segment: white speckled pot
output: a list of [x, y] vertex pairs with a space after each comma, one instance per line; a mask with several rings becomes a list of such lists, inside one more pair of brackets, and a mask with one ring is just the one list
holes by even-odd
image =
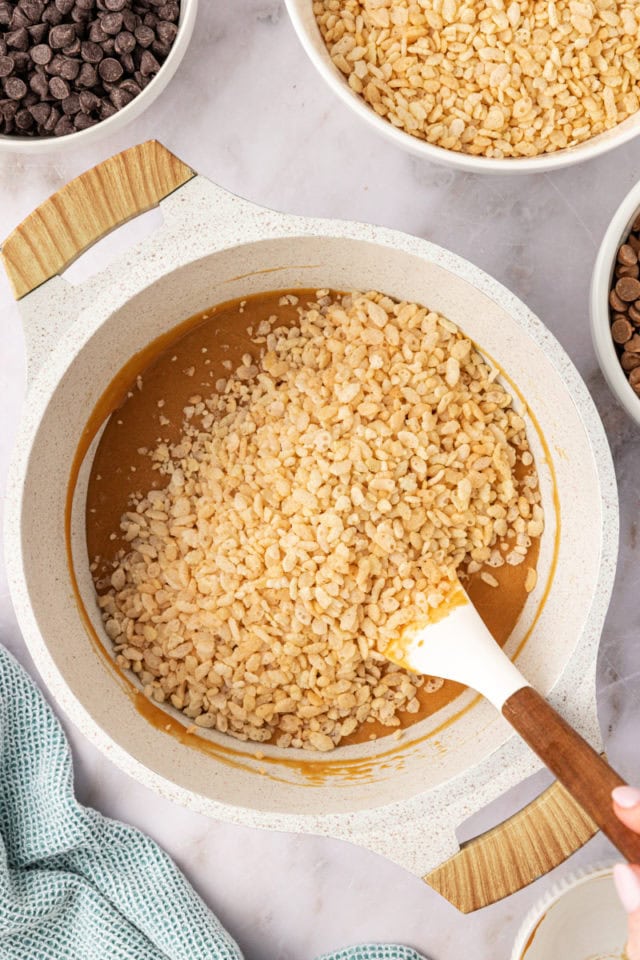
[[[261, 746], [265, 760], [255, 760], [256, 746], [208, 733], [212, 752], [202, 752], [150, 724], [137, 710], [128, 691], [89, 640], [74, 600], [65, 550], [64, 517], [70, 466], [89, 415], [113, 376], [140, 349], [185, 318], [209, 306], [255, 292], [294, 287], [377, 288], [393, 296], [422, 302], [458, 323], [505, 371], [529, 404], [528, 433], [538, 462], [547, 521], [539, 565], [539, 582], [507, 647], [528, 679], [555, 704], [593, 745], [600, 744], [594, 690], [596, 651], [614, 577], [618, 527], [616, 486], [608, 446], [598, 414], [576, 369], [547, 329], [515, 296], [476, 267], [434, 244], [383, 228], [347, 222], [297, 218], [257, 207], [197, 175], [161, 203], [164, 226], [102, 273], [76, 288], [57, 275], [21, 300], [29, 354], [29, 394], [9, 480], [6, 539], [12, 595], [25, 639], [47, 686], [81, 731], [125, 772], [163, 795], [205, 814], [252, 826], [329, 835], [359, 843], [423, 875], [459, 850], [455, 830], [461, 822], [538, 768], [539, 762], [490, 705], [468, 692], [438, 715], [413, 727], [400, 742], [386, 739], [320, 756]], [[83, 520], [89, 451], [75, 492], [72, 530], [73, 564], [86, 607], [97, 631], [101, 632], [88, 569]], [[174, 727], [183, 720], [171, 711]]]

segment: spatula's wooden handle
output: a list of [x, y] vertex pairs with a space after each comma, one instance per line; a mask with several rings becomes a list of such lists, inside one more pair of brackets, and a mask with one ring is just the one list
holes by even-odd
[[508, 697], [502, 709], [503, 715], [577, 801], [624, 856], [631, 862], [640, 863], [640, 835], [635, 834], [620, 822], [612, 810], [611, 789], [624, 784], [623, 780], [587, 742], [531, 687], [525, 687]]

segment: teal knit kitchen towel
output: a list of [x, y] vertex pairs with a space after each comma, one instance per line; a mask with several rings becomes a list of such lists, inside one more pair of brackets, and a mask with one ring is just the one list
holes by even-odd
[[[38, 689], [20, 665], [0, 645], [0, 960], [243, 960], [239, 949], [170, 859], [153, 841], [138, 831], [79, 804], [74, 796], [71, 752], [60, 725]], [[421, 960], [414, 951], [400, 946], [374, 945], [347, 949], [321, 960]]]

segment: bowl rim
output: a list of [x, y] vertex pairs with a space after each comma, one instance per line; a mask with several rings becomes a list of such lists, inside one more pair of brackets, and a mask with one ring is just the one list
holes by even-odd
[[517, 933], [511, 955], [509, 960], [524, 960], [530, 943], [530, 939], [535, 933], [539, 924], [543, 921], [549, 910], [568, 893], [593, 881], [612, 876], [616, 860], [605, 860], [588, 867], [574, 871], [552, 885], [535, 903], [526, 915]]
[[[449, 150], [413, 136], [378, 115], [361, 96], [351, 89], [343, 76], [333, 63], [318, 30], [318, 35], [314, 39], [302, 11], [312, 6], [312, 0], [284, 0], [293, 27], [306, 53], [321, 76], [342, 102], [388, 140], [415, 156], [458, 170], [477, 173], [502, 174], [541, 173], [574, 165], [604, 154], [640, 135], [640, 125], [625, 127], [621, 124], [614, 128], [615, 135], [608, 131], [569, 148], [531, 157], [490, 158]], [[320, 37], [321, 49], [316, 41]]]
[[59, 137], [31, 137], [0, 134], [0, 153], [32, 155], [60, 152], [68, 147], [80, 149], [116, 131], [141, 115], [162, 92], [175, 74], [185, 54], [193, 33], [199, 0], [180, 0], [180, 14], [178, 24], [178, 32], [168, 55], [161, 65], [160, 69], [151, 81], [131, 102], [111, 116], [86, 129]]
[[590, 312], [592, 341], [599, 364], [607, 384], [625, 410], [636, 423], [640, 426], [640, 396], [635, 393], [621, 367], [610, 331], [609, 306], [608, 299], [617, 250], [623, 238], [626, 238], [632, 223], [640, 211], [640, 181], [626, 195], [615, 212], [605, 232], [598, 251], [593, 271], [590, 295]]

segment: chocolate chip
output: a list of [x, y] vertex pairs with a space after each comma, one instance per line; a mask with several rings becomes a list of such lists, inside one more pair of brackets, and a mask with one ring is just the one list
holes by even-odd
[[127, 4], [127, 0], [104, 0], [104, 5], [107, 10], [113, 12], [118, 12], [123, 11]]
[[631, 339], [633, 332], [632, 324], [626, 319], [621, 318], [616, 320], [615, 320], [611, 327], [611, 331], [614, 342], [620, 345], [624, 344]]
[[177, 35], [178, 29], [177, 25], [173, 22], [163, 20], [158, 23], [156, 29], [156, 33], [160, 41], [164, 44], [172, 45]]
[[630, 372], [629, 377], [629, 382], [632, 387], [636, 393], [640, 395], [640, 368], [635, 368]]
[[10, 77], [4, 80], [4, 89], [6, 96], [12, 100], [19, 101], [27, 94], [27, 87], [23, 80], [17, 77]]
[[49, 29], [48, 25], [43, 23], [41, 24], [33, 25], [28, 28], [29, 35], [33, 44], [40, 44], [46, 41]]
[[115, 51], [120, 55], [125, 55], [130, 54], [136, 49], [136, 40], [135, 35], [127, 31], [123, 31], [117, 35], [114, 42], [115, 44]]
[[69, 24], [61, 24], [52, 28], [49, 33], [49, 44], [54, 49], [61, 49], [71, 43], [76, 37], [76, 32], [74, 26]]
[[0, 26], [10, 27], [13, 14], [13, 9], [11, 3], [4, 2], [0, 4]]
[[32, 48], [30, 54], [34, 63], [41, 65], [45, 65], [49, 63], [53, 55], [52, 49], [46, 44], [38, 44]]
[[123, 25], [123, 18], [121, 13], [108, 13], [103, 15], [100, 20], [103, 31], [108, 35], [114, 37], [122, 31]]
[[626, 266], [635, 265], [638, 263], [638, 257], [636, 252], [630, 244], [626, 243], [619, 248], [617, 258], [618, 262]]
[[137, 27], [141, 24], [141, 18], [131, 10], [127, 9], [123, 11], [123, 26], [126, 31], [133, 33]]
[[155, 39], [155, 34], [152, 28], [144, 25], [141, 25], [136, 28], [134, 35], [140, 46], [146, 48], [150, 46]]
[[31, 59], [28, 52], [19, 51], [15, 51], [12, 55], [14, 63], [14, 71], [18, 73], [22, 72], [30, 67]]
[[14, 67], [14, 59], [10, 56], [0, 56], [0, 78], [8, 77], [13, 73]]
[[615, 269], [615, 273], [616, 277], [638, 277], [640, 274], [640, 268], [638, 263], [631, 265], [626, 265], [618, 264]]
[[111, 102], [105, 100], [101, 102], [100, 112], [100, 116], [102, 120], [107, 119], [117, 113], [117, 109]]
[[179, 5], [174, 2], [168, 2], [158, 7], [157, 11], [159, 19], [166, 21], [177, 21], [179, 17]]
[[47, 78], [42, 74], [36, 73], [32, 75], [29, 81], [30, 89], [43, 100], [49, 96], [49, 87]]
[[16, 29], [29, 26], [31, 22], [29, 18], [23, 10], [18, 6], [14, 11], [11, 22], [11, 28]]
[[[45, 10], [42, 17], [43, 21], [47, 23], [51, 26], [59, 25], [63, 22], [64, 16], [54, 5], [50, 5]], [[49, 119], [48, 124], [52, 121]]]
[[141, 54], [140, 65], [140, 71], [143, 77], [147, 77], [156, 74], [160, 68], [160, 65], [154, 55], [150, 51], [146, 50]]
[[98, 80], [97, 71], [94, 66], [88, 63], [84, 63], [81, 68], [75, 84], [80, 88], [90, 89], [96, 87]]
[[634, 301], [640, 297], [640, 280], [630, 277], [622, 277], [617, 282], [615, 286], [615, 291], [619, 298], [626, 303]]
[[55, 125], [53, 132], [55, 137], [65, 136], [74, 132], [74, 125], [70, 118], [66, 116], [62, 116]]
[[621, 357], [621, 365], [625, 371], [630, 371], [640, 366], [640, 354], [629, 353], [626, 348]]
[[110, 99], [112, 103], [117, 110], [120, 110], [134, 99], [133, 95], [119, 87], [113, 87], [110, 91]]
[[60, 77], [53, 77], [49, 82], [49, 90], [53, 98], [57, 100], [62, 100], [70, 95], [71, 89], [67, 81]]
[[117, 82], [122, 76], [124, 71], [122, 65], [118, 60], [110, 57], [102, 60], [98, 68], [99, 74], [103, 81], [110, 83]]
[[15, 121], [15, 125], [17, 129], [23, 132], [32, 128], [34, 121], [32, 116], [28, 109], [24, 108], [16, 112]]
[[81, 48], [81, 41], [79, 37], [75, 36], [73, 41], [68, 45], [62, 48], [62, 52], [65, 56], [70, 57], [74, 57], [80, 54]]
[[29, 107], [29, 111], [38, 125], [44, 125], [48, 118], [51, 111], [51, 107], [50, 104], [40, 102]]
[[72, 10], [75, 4], [75, 0], [55, 0], [55, 6], [60, 13], [60, 14], [65, 15], [69, 14]]
[[625, 350], [630, 353], [635, 354], [640, 354], [640, 335], [636, 333], [632, 337], [625, 345]]
[[78, 113], [74, 118], [74, 123], [75, 129], [79, 131], [90, 127], [96, 124], [99, 120], [92, 118], [88, 113]]
[[78, 76], [82, 65], [80, 60], [70, 59], [65, 59], [60, 68], [59, 75], [66, 80], [69, 81], [75, 80]]
[[80, 95], [76, 93], [71, 93], [68, 97], [63, 100], [61, 104], [63, 113], [69, 116], [73, 116], [81, 111]]
[[50, 133], [52, 133], [61, 115], [59, 110], [55, 107], [52, 107], [49, 116], [43, 125], [44, 130]]
[[35, 24], [39, 22], [43, 14], [45, 5], [44, 2], [38, 2], [38, 0], [21, 0], [21, 8], [31, 24]]
[[88, 39], [93, 42], [98, 43], [104, 42], [108, 36], [104, 31], [99, 21], [94, 21], [89, 28]]
[[84, 40], [81, 45], [81, 57], [86, 62], [96, 64], [102, 60], [104, 55], [102, 48], [99, 44], [90, 40]]
[[29, 34], [25, 27], [20, 28], [9, 32], [5, 34], [5, 41], [10, 48], [22, 51], [27, 51], [29, 47]]

